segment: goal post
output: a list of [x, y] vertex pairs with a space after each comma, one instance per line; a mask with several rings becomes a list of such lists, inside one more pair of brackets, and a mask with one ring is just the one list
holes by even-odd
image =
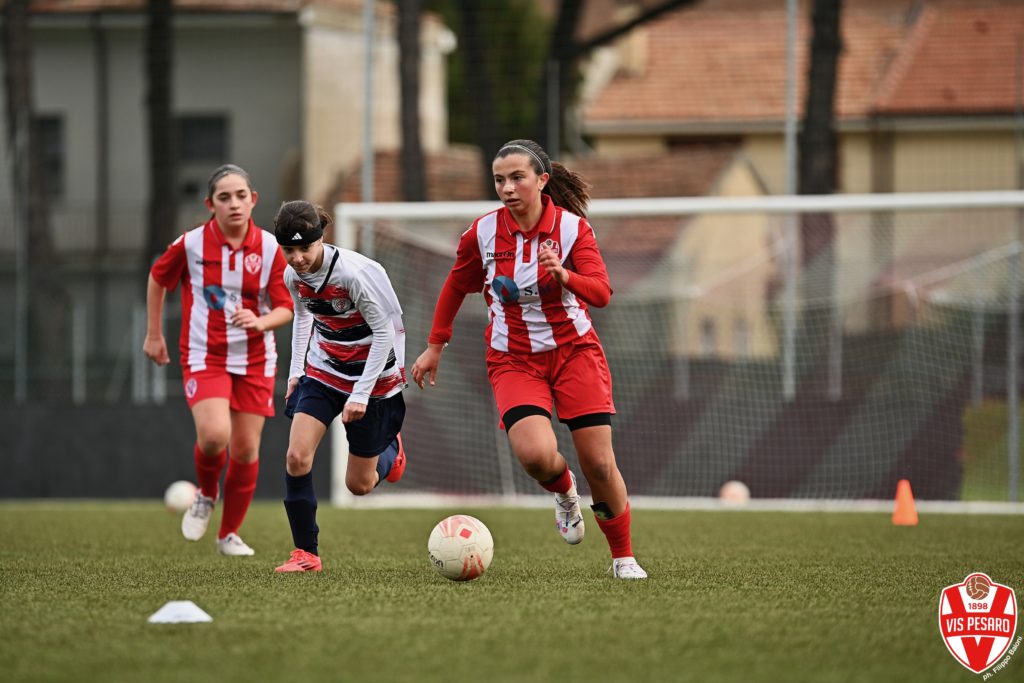
[[[891, 500], [897, 479], [909, 478], [919, 500], [989, 503], [1019, 500], [1020, 268], [1024, 191], [799, 196], [597, 199], [588, 211], [615, 293], [606, 309], [590, 309], [612, 369], [617, 414], [613, 420], [616, 457], [634, 500], [665, 505], [704, 505], [728, 479], [744, 480], [756, 501], [798, 501], [799, 505]], [[485, 306], [480, 296], [465, 299], [434, 388], [406, 390], [408, 412], [403, 433], [411, 461], [397, 493], [377, 491], [365, 501], [348, 495], [343, 483], [347, 449], [340, 423], [332, 426], [333, 503], [344, 505], [442, 504], [469, 501], [534, 505], [547, 498], [521, 470], [500, 429], [484, 365]], [[403, 305], [409, 369], [423, 348], [440, 288], [453, 262], [458, 237], [475, 218], [501, 206], [496, 202], [426, 202], [422, 203], [346, 203], [335, 206], [335, 241], [383, 263]], [[556, 424], [559, 446], [578, 476], [580, 472], [568, 431]]]

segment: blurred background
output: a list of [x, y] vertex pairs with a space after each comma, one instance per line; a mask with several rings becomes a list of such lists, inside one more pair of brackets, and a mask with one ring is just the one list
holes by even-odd
[[[468, 2], [452, 0], [2, 0], [4, 96], [0, 210], [0, 497], [144, 497], [160, 495], [171, 479], [191, 477], [192, 429], [177, 368], [178, 297], [171, 295], [165, 326], [173, 364], [157, 370], [141, 355], [146, 269], [176, 236], [207, 219], [202, 201], [210, 171], [228, 161], [248, 170], [260, 195], [254, 220], [266, 228], [281, 201], [305, 197], [334, 211], [369, 202], [493, 201], [489, 162], [505, 140], [528, 136], [593, 184], [593, 222], [616, 290], [611, 307], [592, 312], [610, 359], [617, 393], [616, 450], [633, 495], [681, 499], [714, 496], [726, 479], [743, 479], [755, 498], [891, 499], [897, 478], [910, 478], [919, 498], [1011, 502], [1019, 498], [1021, 169], [1024, 156], [1024, 0], [519, 0]], [[414, 492], [520, 495], [536, 491], [513, 463], [495, 416], [482, 362], [483, 305], [471, 297], [464, 306], [435, 401], [411, 391], [406, 441], [419, 458], [402, 483]], [[409, 358], [422, 350], [436, 296], [470, 216], [443, 207], [418, 219], [402, 215], [361, 220], [354, 245], [385, 264], [406, 310]], [[280, 497], [288, 422], [280, 416], [266, 423], [258, 497]], [[857, 195], [857, 207], [731, 210], [732, 201], [798, 195]], [[629, 217], [600, 200], [679, 198], [657, 215]], [[884, 197], [927, 192], [938, 205], [892, 206]], [[321, 456], [315, 476], [329, 487], [330, 460]], [[286, 365], [290, 340], [287, 328], [276, 335]], [[963, 192], [980, 193], [951, 206], [940, 198]]]

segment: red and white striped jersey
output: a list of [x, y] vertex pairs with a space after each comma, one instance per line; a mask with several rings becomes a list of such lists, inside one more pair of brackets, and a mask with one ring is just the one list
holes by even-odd
[[[586, 220], [557, 206], [543, 195], [544, 211], [537, 225], [526, 234], [520, 230], [507, 208], [503, 207], [476, 220], [460, 239], [456, 260], [439, 298], [429, 343], [444, 343], [450, 339], [454, 317], [465, 294], [483, 291], [489, 311], [489, 322], [486, 334], [490, 347], [504, 352], [535, 353], [549, 351], [583, 336], [593, 328], [585, 300], [596, 306], [605, 306], [611, 293], [607, 272], [592, 229]], [[564, 288], [538, 265], [537, 253], [542, 245], [554, 250], [572, 275]]]
[[356, 252], [324, 244], [324, 262], [316, 273], [300, 274], [288, 265], [285, 271], [284, 280], [295, 301], [295, 317], [293, 322], [292, 355], [289, 378], [305, 375], [348, 395], [353, 402], [366, 404], [369, 398], [386, 398], [401, 392], [407, 384], [405, 372], [405, 332], [400, 305], [389, 278], [380, 264]]
[[176, 239], [153, 265], [150, 272], [156, 282], [170, 291], [182, 282], [182, 323], [180, 341], [181, 364], [193, 372], [211, 368], [222, 368], [233, 374], [275, 376], [277, 352], [273, 331], [248, 330], [229, 324], [233, 313], [240, 307], [247, 308], [262, 316], [278, 306], [292, 310], [293, 304], [282, 279], [286, 263], [274, 236], [250, 222], [244, 241], [237, 250], [228, 244], [214, 218], [205, 224], [193, 229]]

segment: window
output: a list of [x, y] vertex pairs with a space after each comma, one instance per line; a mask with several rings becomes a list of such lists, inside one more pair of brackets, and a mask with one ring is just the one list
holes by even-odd
[[66, 189], [65, 184], [64, 133], [63, 118], [58, 115], [44, 115], [36, 118], [36, 140], [42, 163], [43, 179], [46, 195], [49, 200], [60, 200], [64, 198]]
[[228, 161], [229, 154], [228, 143], [228, 121], [225, 115], [186, 115], [178, 118], [178, 134], [180, 193], [181, 199], [190, 202], [203, 199], [206, 193], [205, 183], [209, 174], [215, 167]]

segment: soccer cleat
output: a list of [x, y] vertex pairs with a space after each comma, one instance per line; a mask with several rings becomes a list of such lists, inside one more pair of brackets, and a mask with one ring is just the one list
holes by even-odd
[[217, 539], [218, 552], [223, 555], [230, 556], [251, 556], [255, 554], [253, 549], [249, 546], [235, 533], [230, 533], [222, 539]]
[[611, 566], [609, 570], [615, 578], [630, 580], [647, 579], [648, 575], [640, 566], [632, 555], [626, 557], [614, 558]]
[[322, 562], [319, 556], [313, 554], [301, 549], [294, 549], [291, 554], [289, 560], [275, 569], [275, 572], [283, 573], [288, 572], [318, 572], [322, 571]]
[[406, 457], [400, 433], [396, 435], [398, 444], [398, 453], [390, 471], [386, 477], [386, 481], [393, 483], [398, 482], [403, 475], [406, 465]]
[[584, 536], [585, 526], [580, 506], [580, 499], [577, 491], [575, 475], [570, 470], [570, 476], [572, 484], [569, 490], [563, 494], [555, 494], [556, 527], [563, 538], [567, 543], [574, 545], [580, 543]]
[[209, 525], [211, 514], [216, 501], [212, 498], [204, 496], [201, 492], [197, 491], [195, 499], [190, 507], [182, 517], [181, 530], [184, 537], [189, 540], [196, 541], [200, 540], [206, 532]]

